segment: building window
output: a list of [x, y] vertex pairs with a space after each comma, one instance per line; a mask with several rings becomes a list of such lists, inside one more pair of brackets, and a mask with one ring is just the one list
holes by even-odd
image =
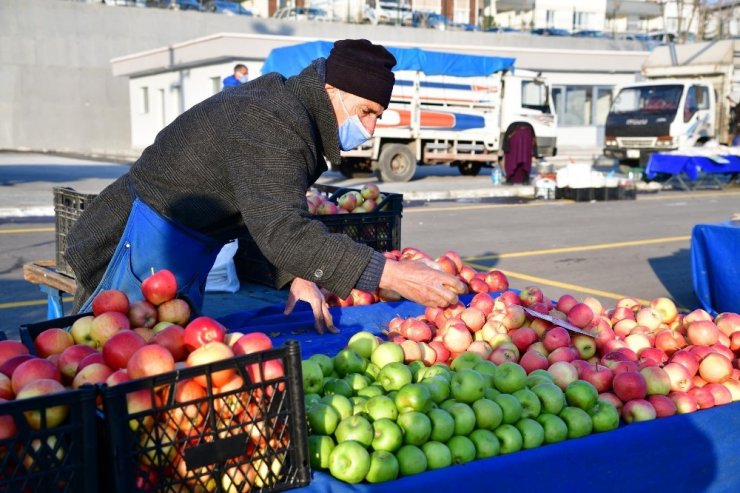
[[212, 89], [212, 94], [216, 94], [221, 91], [222, 87], [222, 82], [221, 77], [211, 77]]
[[553, 10], [546, 10], [546, 26], [549, 27], [553, 27], [555, 23], [555, 11]]
[[142, 114], [149, 114], [149, 94], [148, 87], [140, 87], [141, 99], [141, 106], [140, 110]]

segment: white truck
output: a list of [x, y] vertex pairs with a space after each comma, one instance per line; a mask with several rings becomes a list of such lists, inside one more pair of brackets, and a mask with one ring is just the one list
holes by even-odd
[[[514, 58], [475, 56], [388, 47], [398, 60], [395, 84], [389, 107], [378, 122], [373, 138], [361, 147], [342, 153], [342, 163], [331, 163], [332, 168], [349, 177], [360, 171], [375, 171], [383, 181], [408, 181], [413, 177], [418, 164], [444, 164], [457, 166], [463, 175], [477, 175], [482, 167], [497, 163], [503, 154], [503, 143], [507, 130], [517, 125], [525, 125], [533, 134], [539, 155], [555, 155], [557, 118], [552, 108], [551, 88], [547, 81], [535, 73], [513, 69]], [[266, 60], [263, 71], [277, 71], [287, 76], [295, 74], [317, 56], [328, 56], [332, 43], [318, 41], [273, 50]]]
[[739, 64], [740, 44], [732, 39], [714, 42], [656, 47], [643, 64], [640, 72], [645, 80], [619, 88], [606, 120], [604, 154], [626, 164], [645, 165], [651, 153], [678, 150], [702, 145], [711, 139], [730, 145], [731, 108], [740, 101], [740, 72], [735, 71]]

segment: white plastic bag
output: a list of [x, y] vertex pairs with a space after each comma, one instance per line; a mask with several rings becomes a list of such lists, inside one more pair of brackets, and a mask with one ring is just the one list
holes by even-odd
[[211, 270], [207, 277], [205, 292], [225, 292], [234, 293], [240, 290], [240, 285], [233, 258], [238, 250], [238, 239], [224, 245], [218, 255]]

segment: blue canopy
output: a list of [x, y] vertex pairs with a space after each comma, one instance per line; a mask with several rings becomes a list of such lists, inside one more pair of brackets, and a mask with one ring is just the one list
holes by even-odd
[[[500, 71], [511, 70], [515, 62], [515, 58], [467, 55], [430, 51], [417, 48], [408, 48], [386, 47], [396, 57], [397, 63], [393, 71], [420, 71], [428, 75], [446, 75], [463, 77], [482, 76], [487, 76]], [[273, 49], [268, 56], [263, 66], [262, 73], [277, 72], [287, 77], [296, 75], [316, 58], [327, 58], [334, 42], [324, 41], [314, 41], [296, 45]]]

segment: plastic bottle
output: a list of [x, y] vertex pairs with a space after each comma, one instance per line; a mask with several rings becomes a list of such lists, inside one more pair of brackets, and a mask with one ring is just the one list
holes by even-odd
[[501, 172], [499, 167], [498, 166], [494, 166], [491, 173], [491, 180], [494, 185], [500, 185], [501, 183]]

